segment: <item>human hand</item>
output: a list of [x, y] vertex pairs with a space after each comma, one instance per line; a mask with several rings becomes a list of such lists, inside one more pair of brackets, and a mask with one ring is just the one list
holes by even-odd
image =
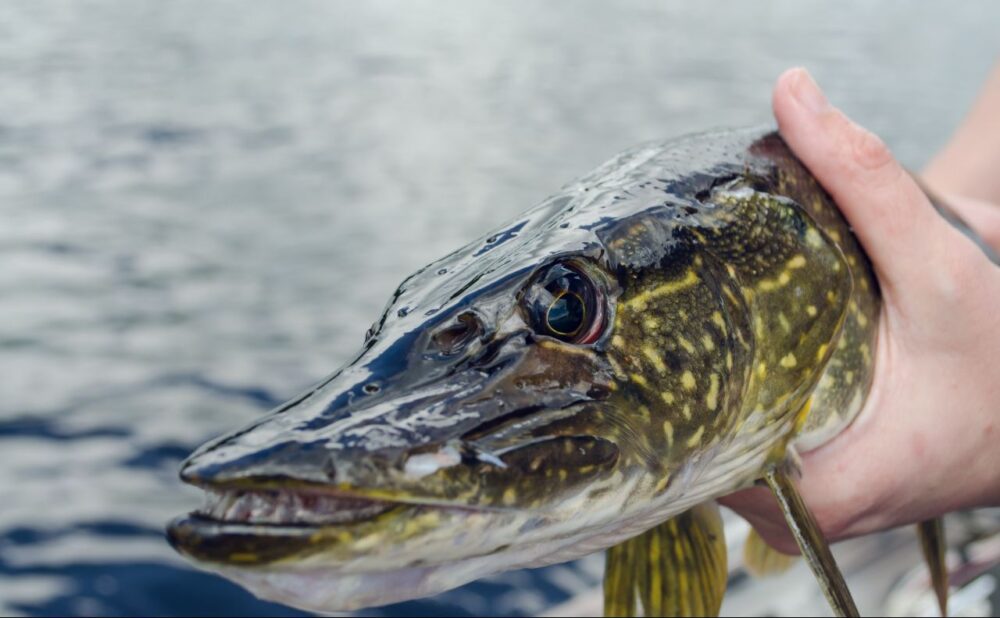
[[[912, 178], [903, 170], [880, 139], [857, 125], [829, 104], [807, 72], [793, 68], [778, 79], [772, 102], [781, 136], [837, 202], [870, 257], [883, 293], [872, 389], [864, 407], [852, 425], [832, 441], [802, 456], [801, 493], [827, 537], [834, 540], [928, 519], [961, 508], [1000, 504], [1000, 286], [1000, 271], [975, 244], [940, 217]], [[798, 551], [775, 501], [764, 488], [752, 488], [721, 500], [745, 517], [772, 546], [790, 554]]]

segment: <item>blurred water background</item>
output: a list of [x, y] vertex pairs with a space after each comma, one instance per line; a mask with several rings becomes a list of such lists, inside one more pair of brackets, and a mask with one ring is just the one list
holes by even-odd
[[[180, 460], [203, 440], [246, 422], [337, 368], [360, 345], [364, 331], [403, 276], [537, 202], [559, 186], [635, 142], [715, 127], [769, 122], [770, 85], [782, 69], [799, 63], [810, 68], [835, 102], [883, 136], [905, 163], [918, 168], [940, 147], [964, 112], [1000, 50], [1000, 4], [987, 2], [694, 3], [618, 2], [261, 2], [180, 0], [174, 2], [10, 1], [0, 7], [0, 613], [92, 615], [295, 614], [292, 610], [262, 603], [224, 580], [192, 570], [168, 548], [161, 533], [166, 520], [197, 505], [197, 493], [175, 479]], [[534, 613], [560, 603], [599, 580], [602, 564], [597, 558], [572, 565], [504, 574], [431, 599], [368, 612], [373, 615]]]

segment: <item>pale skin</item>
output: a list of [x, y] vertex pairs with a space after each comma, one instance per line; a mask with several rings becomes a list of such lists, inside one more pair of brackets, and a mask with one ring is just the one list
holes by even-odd
[[[855, 422], [832, 442], [802, 456], [801, 492], [828, 539], [837, 540], [924, 520], [963, 508], [1000, 505], [1000, 287], [1000, 271], [977, 246], [939, 216], [919, 188], [878, 137], [854, 123], [828, 102], [805, 69], [790, 69], [779, 78], [773, 94], [773, 108], [780, 132], [790, 147], [832, 195], [871, 258], [884, 295], [872, 392]], [[1000, 70], [998, 64], [961, 129], [921, 175], [927, 186], [944, 197], [983, 238], [1000, 252]], [[774, 499], [761, 487], [728, 496], [721, 501], [745, 517], [772, 546], [787, 553], [798, 553]]]

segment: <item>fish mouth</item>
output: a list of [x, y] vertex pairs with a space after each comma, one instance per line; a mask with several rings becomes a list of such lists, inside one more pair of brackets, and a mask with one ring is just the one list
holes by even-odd
[[306, 488], [239, 488], [205, 488], [205, 502], [201, 508], [174, 520], [167, 526], [167, 539], [177, 551], [199, 562], [219, 565], [264, 566], [291, 561], [299, 562], [322, 552], [346, 560], [352, 559], [357, 545], [366, 538], [373, 538], [408, 520], [439, 522], [445, 514], [450, 517], [495, 509], [484, 507], [414, 501], [408, 498], [371, 497], [336, 489]]
[[210, 490], [205, 491], [205, 503], [195, 514], [201, 518], [219, 523], [256, 526], [300, 526], [311, 527], [335, 525], [346, 525], [367, 520], [400, 505], [395, 502], [351, 496], [339, 495], [316, 491], [286, 490]]

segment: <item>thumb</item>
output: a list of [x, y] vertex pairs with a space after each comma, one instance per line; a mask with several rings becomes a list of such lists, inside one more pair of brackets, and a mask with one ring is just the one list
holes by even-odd
[[800, 68], [786, 71], [778, 80], [773, 95], [773, 107], [781, 135], [793, 151], [833, 197], [871, 258], [883, 286], [911, 285], [925, 273], [927, 261], [945, 249], [943, 239], [955, 231], [938, 215], [925, 195], [878, 137], [853, 122], [830, 104], [808, 73]]

